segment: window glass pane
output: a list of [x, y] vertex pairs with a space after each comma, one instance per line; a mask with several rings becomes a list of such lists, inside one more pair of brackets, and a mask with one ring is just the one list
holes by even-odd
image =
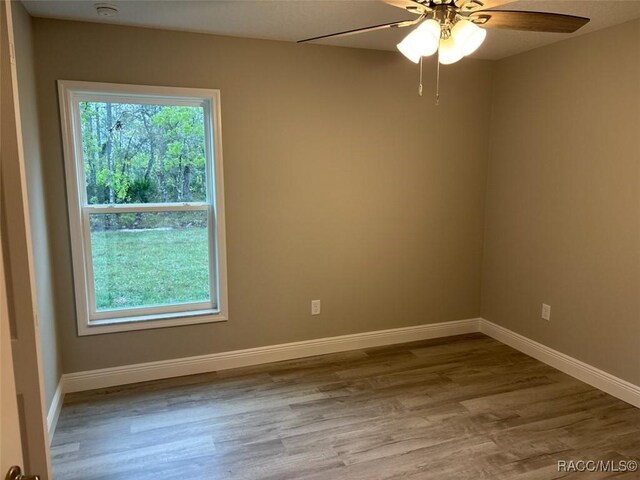
[[96, 305], [97, 312], [116, 309], [180, 304], [210, 301], [209, 264], [209, 248], [206, 211], [179, 211], [175, 212], [148, 212], [140, 213], [90, 214], [91, 239]]
[[81, 123], [82, 146], [86, 182], [87, 200], [89, 204], [138, 203], [206, 202], [204, 111], [203, 107], [101, 102], [86, 101], [79, 104]]

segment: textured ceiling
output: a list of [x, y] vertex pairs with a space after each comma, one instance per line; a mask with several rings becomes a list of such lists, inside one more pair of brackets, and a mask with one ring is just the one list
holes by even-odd
[[[234, 36], [289, 41], [293, 41], [313, 36], [414, 17], [406, 12], [377, 0], [166, 0], [114, 0], [105, 2], [118, 6], [120, 13], [115, 17], [99, 17], [96, 13], [93, 0], [27, 0], [23, 2], [30, 13], [34, 16], [192, 31]], [[572, 14], [591, 18], [591, 22], [573, 35], [490, 30], [485, 44], [472, 56], [485, 59], [499, 59], [571, 37], [631, 20], [640, 17], [640, 0], [517, 0], [502, 8], [552, 12]], [[349, 47], [392, 50], [408, 31], [400, 28], [317, 42], [323, 44]]]

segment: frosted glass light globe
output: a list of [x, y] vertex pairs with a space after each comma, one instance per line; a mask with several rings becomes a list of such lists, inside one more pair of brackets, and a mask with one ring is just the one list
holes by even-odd
[[397, 46], [398, 50], [410, 60], [415, 63], [419, 63], [420, 57], [433, 55], [437, 51], [440, 35], [440, 24], [435, 20], [431, 19], [423, 22], [415, 29], [406, 36]]
[[478, 49], [485, 39], [486, 37], [486, 31], [475, 24], [467, 20], [459, 20], [452, 29], [451, 35], [457, 45], [458, 45], [464, 56], [469, 55]]
[[445, 65], [452, 64], [462, 59], [464, 55], [458, 44], [454, 41], [453, 37], [449, 37], [451, 38], [441, 40], [439, 50], [439, 62]]

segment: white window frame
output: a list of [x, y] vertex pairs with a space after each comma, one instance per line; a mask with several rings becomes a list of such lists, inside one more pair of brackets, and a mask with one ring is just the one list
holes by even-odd
[[[220, 100], [220, 90], [132, 85], [59, 80], [58, 85], [66, 176], [78, 332], [79, 336], [224, 321], [228, 320], [227, 299], [227, 280]], [[100, 100], [107, 101], [194, 106], [204, 107], [207, 190], [208, 202], [167, 203], [163, 204], [138, 204], [94, 205], [87, 202], [81, 131], [79, 119], [79, 102]], [[122, 309], [98, 312], [95, 306], [89, 213], [157, 212], [162, 211], [195, 211], [208, 211], [210, 287], [212, 295], [210, 302]]]

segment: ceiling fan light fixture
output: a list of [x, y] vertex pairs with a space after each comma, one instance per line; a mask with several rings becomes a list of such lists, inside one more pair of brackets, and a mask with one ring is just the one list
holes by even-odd
[[435, 20], [431, 19], [423, 22], [415, 29], [406, 36], [397, 46], [398, 50], [410, 60], [415, 63], [418, 63], [421, 57], [433, 55], [438, 49], [438, 45], [440, 34], [440, 24]]
[[439, 50], [439, 60], [440, 64], [447, 65], [452, 64], [462, 59], [464, 55], [458, 43], [454, 39], [452, 35], [449, 38], [441, 40]]
[[535, 32], [573, 33], [589, 22], [589, 18], [555, 13], [512, 10], [500, 10], [493, 8], [513, 0], [382, 0], [387, 3], [418, 15], [415, 19], [391, 22], [324, 35], [317, 36], [297, 41], [299, 43], [395, 28], [415, 27], [397, 46], [398, 50], [413, 63], [420, 63], [420, 81], [417, 92], [422, 96], [423, 88], [422, 82], [423, 66], [422, 57], [432, 55], [438, 51], [438, 60], [436, 72], [436, 105], [439, 97], [440, 64], [448, 65], [456, 62], [476, 51], [483, 43], [487, 35], [485, 28], [502, 28]]
[[464, 56], [469, 55], [477, 50], [485, 40], [487, 32], [472, 22], [465, 20], [459, 20], [454, 26], [451, 31], [452, 37]]

